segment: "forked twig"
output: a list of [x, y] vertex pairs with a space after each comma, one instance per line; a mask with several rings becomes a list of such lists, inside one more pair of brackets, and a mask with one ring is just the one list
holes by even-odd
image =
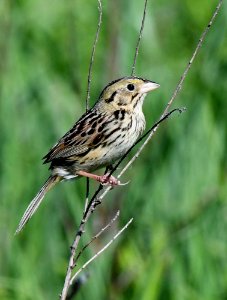
[[112, 224], [116, 221], [120, 214], [120, 213], [119, 209], [116, 214], [106, 226], [104, 227], [94, 236], [92, 238], [80, 251], [76, 257], [74, 261], [75, 265], [73, 266], [75, 267], [78, 260], [81, 255], [88, 246], [95, 240], [100, 236], [102, 235], [104, 231], [105, 231], [112, 226]]
[[143, 15], [141, 25], [139, 34], [138, 38], [135, 52], [133, 62], [131, 73], [131, 76], [134, 76], [135, 74], [135, 68], [138, 55], [139, 51], [140, 44], [143, 32], [144, 26], [146, 15], [147, 4], [147, 0], [145, 0]]
[[99, 251], [90, 259], [74, 274], [70, 282], [70, 286], [71, 285], [80, 272], [83, 270], [94, 260], [108, 248], [120, 235], [131, 223], [133, 220], [133, 218], [131, 218], [123, 228], [119, 231], [117, 233], [103, 248]]
[[[73, 268], [75, 268], [78, 260], [86, 248], [88, 248], [92, 242], [102, 235], [107, 229], [111, 227], [114, 222], [116, 221], [120, 214], [120, 213], [119, 209], [113, 218], [112, 218], [108, 224], [104, 227], [94, 236], [92, 238], [80, 251], [74, 260], [74, 264]], [[78, 291], [79, 288], [84, 284], [88, 277], [88, 274], [84, 274], [81, 278], [79, 277], [72, 283], [72, 278], [70, 285], [72, 285], [71, 290], [69, 294], [67, 294], [66, 300], [71, 299], [75, 296]]]

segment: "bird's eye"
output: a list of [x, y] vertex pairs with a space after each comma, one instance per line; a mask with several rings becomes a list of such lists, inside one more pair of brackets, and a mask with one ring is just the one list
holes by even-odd
[[128, 83], [127, 88], [129, 91], [133, 91], [135, 87], [134, 86], [133, 84], [129, 84]]

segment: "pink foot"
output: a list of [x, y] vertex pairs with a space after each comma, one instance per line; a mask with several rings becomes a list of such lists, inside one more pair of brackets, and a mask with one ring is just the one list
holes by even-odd
[[98, 177], [97, 180], [98, 181], [103, 185], [107, 185], [116, 186], [121, 185], [121, 183], [118, 179], [111, 175], [110, 176], [107, 172], [107, 174]]
[[78, 175], [83, 176], [94, 179], [95, 180], [99, 182], [103, 185], [111, 185], [112, 187], [120, 185], [125, 185], [129, 183], [121, 183], [118, 179], [113, 176], [108, 174], [108, 173], [101, 176], [83, 171], [82, 170], [77, 172]]

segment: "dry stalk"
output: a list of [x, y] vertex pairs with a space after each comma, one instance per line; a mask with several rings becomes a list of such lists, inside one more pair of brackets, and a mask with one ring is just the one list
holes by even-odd
[[146, 15], [147, 7], [147, 0], [145, 0], [143, 15], [142, 19], [141, 26], [139, 34], [138, 39], [136, 46], [136, 50], [135, 51], [133, 63], [131, 73], [132, 76], [136, 75], [135, 74], [135, 68], [137, 60], [137, 59], [139, 52], [140, 44], [143, 32]]
[[131, 218], [121, 230], [119, 230], [115, 236], [100, 250], [90, 259], [74, 274], [70, 282], [70, 286], [72, 284], [75, 279], [79, 274], [82, 271], [94, 260], [108, 248], [123, 232], [129, 226], [133, 220], [133, 218]]

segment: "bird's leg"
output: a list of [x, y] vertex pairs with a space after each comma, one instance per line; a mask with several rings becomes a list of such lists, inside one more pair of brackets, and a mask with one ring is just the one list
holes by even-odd
[[87, 171], [77, 171], [77, 173], [78, 175], [86, 177], [91, 178], [99, 182], [103, 185], [109, 185], [113, 186], [122, 185], [120, 181], [118, 179], [111, 175], [111, 176], [107, 173], [103, 175], [102, 176], [86, 172]]

